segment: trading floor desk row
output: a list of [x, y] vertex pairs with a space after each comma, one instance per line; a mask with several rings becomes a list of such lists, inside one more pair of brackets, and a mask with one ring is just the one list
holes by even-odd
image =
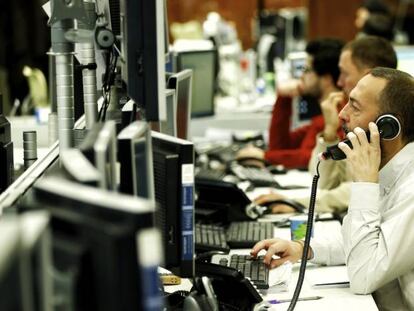
[[[297, 304], [295, 310], [316, 310], [321, 311], [325, 310], [329, 311], [334, 310], [338, 311], [359, 310], [369, 311], [378, 309], [371, 295], [356, 295], [351, 292], [349, 286], [349, 281], [345, 266], [331, 266], [333, 267], [320, 266], [308, 263], [304, 282], [298, 303]], [[265, 301], [269, 302], [270, 306], [270, 310], [287, 310], [295, 288], [299, 272], [299, 264], [297, 263], [292, 265], [288, 263], [281, 266], [270, 271], [269, 278], [269, 289], [263, 289], [259, 291]], [[323, 222], [316, 222], [314, 232], [315, 236], [340, 229], [340, 224], [336, 221], [325, 221]], [[181, 285], [171, 286], [165, 286], [166, 292], [174, 292], [178, 290], [190, 290], [192, 284], [188, 279], [184, 279]], [[228, 255], [214, 255], [211, 261], [218, 264], [221, 258], [235, 254], [249, 254], [250, 249], [232, 249]], [[288, 228], [279, 228], [275, 227], [274, 236], [287, 239], [290, 239], [290, 232]]]

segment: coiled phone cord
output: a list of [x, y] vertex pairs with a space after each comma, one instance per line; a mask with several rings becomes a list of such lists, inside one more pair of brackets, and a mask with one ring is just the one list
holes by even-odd
[[314, 213], [316, 198], [318, 180], [320, 176], [319, 173], [319, 166], [321, 162], [319, 159], [316, 168], [316, 174], [314, 175], [312, 183], [310, 200], [308, 212], [307, 226], [304, 245], [303, 247], [303, 251], [300, 268], [299, 275], [295, 290], [289, 306], [288, 311], [293, 311], [298, 300], [302, 287], [304, 279], [306, 267], [310, 245], [311, 234], [313, 225]]

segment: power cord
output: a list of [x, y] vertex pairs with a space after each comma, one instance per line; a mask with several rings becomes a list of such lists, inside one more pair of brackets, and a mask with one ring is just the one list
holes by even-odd
[[313, 225], [314, 213], [316, 198], [318, 180], [320, 176], [319, 173], [319, 166], [321, 162], [319, 159], [316, 168], [316, 174], [313, 178], [311, 192], [310, 200], [308, 214], [307, 226], [303, 251], [300, 268], [299, 275], [295, 290], [289, 306], [288, 311], [293, 311], [298, 300], [302, 287], [304, 279], [308, 257], [308, 251], [309, 253], [311, 234]]

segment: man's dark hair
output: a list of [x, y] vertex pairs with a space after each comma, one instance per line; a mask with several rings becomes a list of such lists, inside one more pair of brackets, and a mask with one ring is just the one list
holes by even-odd
[[318, 76], [326, 75], [327, 74], [331, 76], [335, 85], [340, 73], [338, 65], [339, 59], [340, 54], [344, 44], [342, 40], [330, 38], [324, 38], [322, 39], [317, 39], [309, 42], [306, 47], [306, 51], [313, 59], [312, 67]]
[[392, 114], [398, 118], [401, 124], [401, 131], [403, 140], [407, 143], [414, 141], [414, 78], [407, 73], [394, 69], [380, 67], [376, 67], [369, 73], [375, 77], [385, 79], [387, 82], [385, 86], [378, 96], [379, 100], [381, 114], [389, 113]]
[[387, 4], [380, 0], [366, 0], [362, 3], [361, 7], [366, 8], [371, 14], [374, 13], [386, 14], [388, 15], [390, 14], [390, 10]]
[[367, 37], [362, 37], [355, 40], [351, 41], [344, 46], [343, 51], [350, 50], [354, 64], [360, 69], [380, 67], [395, 68], [397, 67], [397, 57], [395, 51], [392, 46], [390, 42], [383, 38], [375, 36], [365, 36]]
[[392, 41], [394, 37], [393, 20], [389, 15], [378, 13], [372, 13], [365, 22], [361, 30], [362, 34], [381, 37], [387, 40]]

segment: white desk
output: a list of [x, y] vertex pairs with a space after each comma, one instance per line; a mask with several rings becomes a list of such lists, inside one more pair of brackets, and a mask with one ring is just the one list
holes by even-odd
[[[357, 295], [352, 293], [348, 287], [340, 287], [339, 285], [335, 287], [313, 287], [310, 281], [309, 273], [312, 269], [312, 275], [317, 276], [318, 269], [322, 273], [324, 269], [328, 269], [331, 267], [324, 267], [309, 265], [307, 269], [300, 296], [301, 297], [320, 296], [324, 298], [318, 300], [302, 301], [298, 301], [294, 310], [316, 310], [321, 311], [325, 310], [329, 311], [333, 310], [338, 311], [360, 310], [369, 311], [378, 309], [371, 295]], [[299, 263], [294, 265], [292, 272], [292, 278], [287, 292], [283, 292], [272, 294], [263, 295], [265, 300], [282, 299], [291, 299], [296, 285], [299, 272]], [[330, 230], [338, 230], [340, 227], [338, 222], [317, 222], [315, 228], [315, 235], [322, 234]], [[290, 235], [289, 229], [285, 228], [275, 228], [275, 235], [279, 237], [289, 239]], [[275, 304], [270, 310], [287, 310], [289, 303]], [[344, 265], [342, 269], [346, 269]]]
[[[357, 295], [352, 293], [348, 286], [344, 287], [339, 286], [335, 287], [312, 287], [309, 277], [311, 271], [314, 276], [318, 276], [318, 271], [322, 273], [324, 269], [330, 269], [330, 267], [319, 266], [308, 264], [301, 292], [300, 297], [320, 296], [324, 298], [318, 300], [298, 301], [294, 310], [303, 311], [315, 310], [320, 311], [328, 310], [342, 311], [356, 310], [373, 311], [378, 309], [371, 295]], [[284, 299], [291, 299], [296, 285], [299, 272], [300, 263], [296, 263], [293, 267], [290, 282], [287, 291], [281, 292], [276, 292], [272, 293], [272, 288], [266, 291], [261, 292], [262, 296], [265, 301]], [[338, 222], [322, 222], [315, 225], [315, 235], [331, 230], [338, 229], [340, 226]], [[181, 285], [177, 286], [166, 286], [165, 289], [168, 292], [173, 292], [179, 290], [190, 290], [192, 285], [188, 279], [183, 279]], [[288, 239], [290, 235], [289, 229], [285, 228], [275, 228], [275, 236]], [[283, 311], [288, 309], [289, 303], [273, 304], [269, 310]], [[233, 250], [229, 253], [249, 253], [249, 249]], [[337, 269], [346, 269], [344, 265]]]

